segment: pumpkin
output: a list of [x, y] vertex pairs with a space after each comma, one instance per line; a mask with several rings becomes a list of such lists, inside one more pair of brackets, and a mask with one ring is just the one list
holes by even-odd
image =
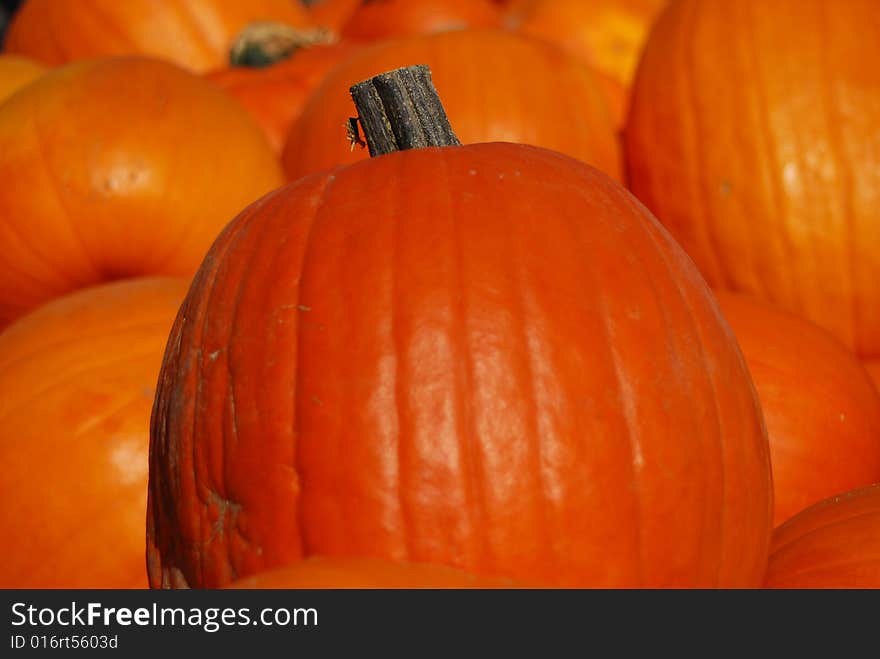
[[350, 16], [341, 29], [341, 35], [348, 39], [372, 40], [475, 28], [499, 27], [500, 17], [499, 11], [490, 0], [364, 0]]
[[722, 311], [738, 340], [759, 396], [769, 439], [774, 482], [775, 524], [779, 524], [803, 509], [834, 494], [880, 481], [880, 396], [855, 356], [827, 332], [798, 317], [741, 294], [718, 292], [717, 296]]
[[292, 127], [281, 158], [289, 180], [337, 165], [351, 163], [367, 158], [367, 151], [348, 144], [343, 127], [352, 113], [348, 91], [349, 86], [379, 72], [416, 62], [429, 64], [459, 138], [466, 143], [494, 141], [521, 142], [546, 147], [584, 160], [615, 177], [620, 176], [620, 148], [615, 136], [614, 120], [597, 76], [584, 65], [550, 45], [529, 38], [498, 31], [460, 31], [396, 40], [362, 49], [333, 70], [306, 103], [299, 118]]
[[423, 588], [440, 589], [490, 588], [516, 587], [516, 582], [508, 579], [475, 575], [444, 566], [396, 562], [382, 559], [358, 557], [313, 557], [239, 580], [229, 587], [237, 589], [399, 589]]
[[356, 46], [348, 43], [336, 43], [299, 49], [289, 57], [267, 67], [232, 67], [207, 75], [210, 80], [241, 103], [264, 131], [274, 150], [280, 155], [290, 128], [299, 115], [309, 96], [332, 68], [356, 51]]
[[[149, 579], [153, 587], [214, 587], [312, 555], [361, 556], [430, 563], [547, 586], [611, 586], [760, 585], [771, 530], [772, 490], [767, 440], [754, 390], [737, 344], [711, 293], [687, 256], [636, 200], [604, 173], [560, 153], [521, 144], [491, 143], [400, 151], [300, 179], [251, 205], [223, 231], [202, 265], [169, 338], [152, 417], [148, 541]], [[386, 113], [359, 106], [365, 127], [390, 125], [401, 148], [418, 140], [419, 116], [431, 116], [427, 144], [455, 144], [438, 118], [443, 108], [422, 104], [424, 66], [380, 77], [391, 101]], [[369, 137], [371, 152], [388, 145]]]
[[275, 21], [296, 26], [310, 25], [308, 11], [292, 0], [250, 0], [243, 2], [224, 0], [71, 0], [27, 0], [12, 22], [4, 47], [6, 52], [22, 54], [52, 65], [59, 65], [81, 59], [115, 55], [143, 55], [167, 60], [198, 73], [226, 67], [234, 39], [245, 26], [256, 21]]
[[0, 185], [0, 303], [0, 327], [44, 301], [82, 287], [116, 279], [145, 275], [192, 276], [219, 230], [247, 204], [282, 183], [283, 177], [275, 156], [262, 133], [239, 105], [206, 81], [164, 62], [139, 58], [112, 58], [76, 63], [50, 72], [0, 105], [0, 178], [15, 185]]
[[336, 33], [340, 31], [342, 27], [359, 6], [363, 0], [305, 0], [304, 4], [308, 5], [313, 24], [324, 27]]
[[28, 58], [12, 55], [0, 55], [0, 102], [11, 96], [14, 92], [42, 76], [46, 69], [43, 65]]
[[766, 580], [766, 585], [771, 588], [860, 588], [880, 588], [880, 483], [836, 496], [815, 505], [793, 517], [775, 531]]
[[862, 362], [868, 374], [877, 387], [880, 387], [880, 360], [869, 360]]
[[646, 47], [635, 85], [625, 136], [630, 188], [672, 232], [714, 287], [748, 292], [818, 323], [864, 357], [880, 356], [880, 230], [875, 216], [880, 193], [880, 132], [876, 129], [880, 104], [880, 68], [864, 64], [880, 60], [880, 41], [864, 26], [875, 24], [876, 4], [864, 1], [791, 0], [721, 3], [682, 0], [674, 2], [658, 21]]
[[188, 285], [184, 279], [148, 278], [102, 285], [61, 297], [23, 317], [0, 334], [0, 488], [0, 533], [6, 540], [0, 571], [0, 588], [144, 588], [147, 584], [144, 556], [144, 519], [146, 504], [149, 420], [155, 385], [168, 333]]
[[514, 0], [504, 17], [504, 23], [510, 28], [548, 40], [559, 45], [627, 88], [631, 82], [648, 32], [668, 0]]

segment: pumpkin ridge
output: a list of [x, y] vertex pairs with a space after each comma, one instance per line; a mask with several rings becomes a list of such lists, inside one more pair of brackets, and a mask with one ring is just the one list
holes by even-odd
[[[7, 362], [0, 362], [0, 372], [6, 370], [13, 365], [17, 365], [22, 362], [29, 360], [36, 356], [45, 349], [53, 349], [66, 346], [70, 344], [99, 339], [116, 334], [122, 334], [130, 332], [138, 332], [142, 330], [163, 325], [159, 320], [152, 320], [147, 322], [141, 322], [134, 324], [120, 327], [105, 331], [101, 331], [100, 335], [80, 335], [58, 341], [44, 343], [40, 343], [35, 349], [26, 353], [18, 355], [13, 359]], [[13, 327], [15, 327], [13, 322], [4, 332]], [[126, 360], [129, 358], [127, 353]]]
[[[302, 556], [307, 557], [313, 554], [306, 528], [303, 501], [305, 489], [300, 464], [300, 447], [302, 435], [300, 406], [298, 402], [300, 394], [305, 388], [301, 385], [304, 370], [301, 366], [303, 350], [302, 323], [297, 316], [296, 341], [296, 371], [294, 379], [293, 394], [294, 425], [292, 437], [294, 438], [292, 470], [297, 482], [297, 501], [295, 506], [296, 516], [295, 524]], [[336, 173], [332, 170], [326, 174], [319, 192], [312, 196], [310, 212], [305, 221], [308, 227], [302, 241], [302, 255], [300, 261], [300, 278], [297, 288], [297, 296], [295, 302], [298, 310], [302, 309], [304, 301], [302, 295], [306, 276], [314, 259], [312, 238], [314, 229], [318, 224], [322, 209], [328, 207], [327, 200], [337, 180]]]
[[[396, 453], [397, 457], [396, 478], [399, 522], [401, 526], [400, 533], [403, 543], [403, 558], [408, 561], [413, 560], [414, 552], [410, 535], [411, 519], [414, 515], [414, 508], [406, 495], [411, 489], [406, 481], [407, 469], [403, 468], [406, 461], [406, 454], [409, 442], [401, 440], [413, 424], [405, 422], [405, 417], [411, 416], [410, 398], [403, 394], [408, 389], [403, 385], [407, 379], [409, 362], [405, 358], [408, 351], [406, 345], [401, 342], [400, 313], [400, 278], [399, 274], [401, 258], [400, 242], [401, 236], [401, 204], [399, 194], [390, 193], [389, 197], [395, 205], [395, 210], [389, 210], [389, 215], [394, 218], [391, 223], [390, 252], [390, 294], [389, 298], [390, 314], [390, 325], [389, 334], [394, 356], [394, 391], [395, 397], [393, 406], [397, 419]], [[400, 190], [399, 173], [389, 179], [389, 189]], [[398, 173], [403, 169], [403, 163], [398, 163]], [[448, 217], [438, 221], [450, 221]], [[405, 359], [400, 359], [403, 352]]]
[[[636, 465], [642, 461], [642, 449], [638, 432], [635, 428], [636, 412], [633, 407], [633, 398], [630, 394], [632, 385], [627, 374], [622, 368], [620, 355], [615, 346], [614, 334], [610, 324], [608, 299], [594, 263], [590, 261], [584, 261], [584, 270], [597, 292], [597, 300], [600, 306], [598, 315], [605, 340], [603, 351], [607, 351], [610, 364], [619, 398], [622, 402], [622, 415], [631, 457], [630, 463], [632, 488], [625, 488], [632, 493], [633, 501], [633, 509], [636, 516], [635, 533], [637, 576], [638, 584], [642, 587], [646, 582], [644, 571], [645, 562], [641, 502], [642, 489], [641, 484], [641, 471]], [[573, 223], [581, 245], [587, 245], [583, 223]], [[586, 248], [583, 253], [589, 253]]]
[[[776, 228], [783, 249], [788, 248], [787, 257], [794, 261], [791, 249], [792, 245], [786, 230], [791, 216], [790, 208], [785, 202], [784, 187], [778, 172], [779, 156], [774, 146], [772, 138], [773, 129], [770, 124], [768, 95], [757, 46], [757, 34], [754, 11], [749, 11], [750, 7], [744, 7], [743, 12], [747, 17], [743, 22], [745, 31], [752, 36], [745, 40], [738, 40], [736, 44], [740, 52], [737, 59], [742, 59], [747, 78], [757, 82], [750, 86], [754, 116], [751, 125], [757, 125], [757, 131], [760, 136], [759, 141], [767, 165], [763, 169], [761, 179], [763, 195], [776, 215], [781, 219]], [[750, 241], [753, 245], [761, 243], [766, 225], [762, 221], [753, 222], [747, 221], [742, 225], [754, 228], [750, 233]], [[752, 280], [758, 284], [765, 284], [765, 279], [762, 273], [766, 270], [761, 264], [760, 253], [751, 270]], [[764, 296], [773, 294], [766, 286], [762, 286], [760, 292]], [[787, 283], [791, 285], [791, 278], [787, 277]], [[756, 284], [754, 292], [760, 293]], [[750, 45], [742, 41], [751, 41]]]
[[[814, 564], [795, 571], [786, 572], [784, 584], [790, 579], [823, 572], [840, 568], [844, 568], [858, 566], [866, 563], [869, 564], [880, 561], [880, 554], [876, 555], [863, 553], [856, 557], [826, 562], [819, 564]], [[860, 588], [858, 585], [854, 587]]]
[[[692, 2], [689, 18], [682, 21], [683, 25], [679, 28], [683, 35], [681, 39], [681, 60], [682, 94], [685, 98], [683, 105], [689, 116], [689, 121], [684, 122], [686, 135], [685, 140], [693, 156], [688, 162], [690, 168], [688, 175], [690, 198], [701, 208], [702, 214], [709, 216], [713, 215], [711, 198], [703, 178], [705, 162], [700, 145], [702, 139], [702, 128], [694, 80], [697, 55], [695, 47], [697, 28], [697, 22], [700, 6], [698, 2]], [[729, 285], [724, 254], [721, 244], [722, 240], [715, 231], [714, 223], [707, 223], [705, 239], [712, 254], [712, 277], [720, 276], [719, 284], [723, 286]]]
[[53, 190], [58, 205], [66, 219], [66, 224], [74, 242], [81, 249], [84, 261], [92, 271], [92, 282], [102, 281], [103, 270], [94, 259], [73, 221], [73, 217], [69, 207], [64, 198], [60, 188], [60, 179], [48, 156], [45, 135], [45, 127], [39, 120], [39, 107], [34, 107], [31, 114], [34, 130], [34, 140], [41, 159], [44, 164], [47, 177], [50, 183], [48, 187]]
[[[237, 367], [236, 356], [227, 349], [241, 325], [245, 292], [252, 272], [256, 269], [255, 265], [265, 257], [259, 237], [261, 224], [253, 219], [255, 209], [251, 209], [245, 230], [238, 232], [228, 242], [227, 250], [237, 251], [242, 241], [254, 246], [246, 258], [233, 266], [241, 270], [235, 272], [236, 289], [232, 297], [233, 302], [227, 312], [228, 330], [220, 343], [224, 361], [226, 397], [228, 405], [224, 407], [224, 415], [229, 414], [229, 425], [221, 420], [221, 435], [219, 480], [215, 482], [212, 474], [207, 472], [206, 477], [211, 483], [207, 490], [220, 514], [209, 538], [201, 541], [209, 548], [217, 542], [217, 536], [221, 535], [220, 544], [226, 555], [225, 567], [234, 580], [238, 578], [239, 570], [233, 559], [233, 532], [259, 554], [263, 550], [264, 541], [251, 539], [241, 529], [241, 513], [247, 514], [247, 504], [235, 492], [236, 487], [228, 484], [231, 447], [236, 449], [240, 446], [238, 409], [232, 371]], [[270, 216], [279, 215], [280, 195], [270, 193], [257, 204]], [[264, 421], [261, 402], [258, 397], [253, 401], [246, 401], [244, 406], [252, 408], [256, 417]], [[284, 252], [284, 240], [273, 251], [269, 267], [270, 271]], [[214, 304], [215, 294], [226, 296], [230, 292], [212, 287], [208, 300], [209, 307]], [[195, 409], [202, 394], [202, 389], [207, 377], [202, 375], [199, 380]], [[199, 360], [201, 365], [204, 353], [199, 351]], [[219, 259], [226, 263], [225, 253]], [[205, 442], [194, 442], [194, 448]], [[265, 431], [265, 425], [261, 423], [261, 431]], [[200, 366], [200, 376], [205, 370]], [[231, 523], [231, 530], [225, 527]], [[205, 443], [210, 451], [210, 443]], [[204, 505], [212, 503], [207, 500]], [[196, 427], [204, 426], [203, 422]]]
[[[708, 354], [706, 350], [703, 333], [695, 319], [695, 311], [691, 301], [685, 293], [680, 280], [680, 274], [670, 263], [655, 232], [665, 230], [658, 226], [649, 227], [647, 223], [639, 225], [653, 244], [684, 306], [690, 313], [686, 314], [688, 323], [691, 327], [697, 348], [702, 358], [700, 364], [710, 388], [712, 400], [714, 407], [714, 419], [719, 439], [717, 443], [719, 455], [719, 461], [722, 466], [720, 470], [722, 499], [726, 498], [728, 489], [723, 457], [726, 451], [725, 434], [721, 420], [722, 416], [715, 379], [708, 369]], [[721, 582], [721, 571], [725, 566], [726, 562], [724, 537], [725, 533], [725, 526], [724, 505], [718, 510], [718, 541], [720, 557], [717, 563], [717, 571], [715, 577], [716, 588]], [[668, 240], [672, 240], [667, 236], [663, 235]]]
[[[18, 240], [19, 245], [32, 255], [44, 265], [47, 272], [55, 275], [60, 281], [66, 279], [67, 275], [58, 269], [58, 265], [51, 260], [26, 238], [24, 234], [19, 230], [17, 226], [9, 222], [4, 222], [2, 225], [5, 230]], [[38, 284], [45, 283], [45, 279], [38, 277], [33, 273], [22, 270], [16, 270], [22, 275], [34, 282]], [[11, 264], [7, 262], [3, 264], [7, 269]]]
[[[861, 336], [857, 329], [860, 325], [859, 318], [858, 290], [859, 286], [856, 270], [858, 260], [855, 256], [853, 237], [855, 233], [855, 217], [853, 201], [853, 177], [847, 161], [842, 152], [844, 143], [842, 123], [832, 98], [834, 93], [828, 58], [828, 18], [823, 4], [818, 2], [818, 11], [820, 15], [818, 35], [820, 46], [817, 51], [820, 62], [819, 96], [829, 137], [829, 149], [834, 166], [835, 178], [839, 179], [841, 193], [839, 197], [841, 207], [842, 219], [846, 226], [844, 233], [846, 258], [840, 263], [848, 284], [849, 297], [855, 301], [848, 305], [849, 324], [848, 331], [851, 337], [845, 342], [860, 350]], [[835, 209], [829, 208], [829, 215], [833, 217]]]
[[[44, 386], [32, 394], [33, 398], [19, 401], [20, 406], [26, 404], [52, 390], [59, 386], [69, 383], [73, 379], [88, 373], [96, 368], [103, 368], [119, 361], [118, 357], [108, 361], [94, 362], [90, 363], [86, 368], [74, 369], [65, 373], [63, 377], [55, 379], [48, 386]], [[134, 351], [126, 354], [126, 360], [135, 360], [144, 356], [144, 354]], [[0, 415], [0, 419], [4, 418]]]
[[[773, 555], [776, 555], [783, 551], [791, 545], [801, 540], [814, 534], [823, 532], [828, 529], [850, 521], [864, 517], [876, 516], [880, 516], [877, 510], [869, 510], [865, 511], [860, 511], [853, 514], [837, 518], [830, 522], [813, 528], [802, 534], [788, 538], [785, 542], [778, 545], [773, 548]], [[819, 506], [827, 502], [819, 502], [819, 503], [804, 510], [808, 510]], [[783, 526], [788, 523], [786, 521]]]
[[[453, 196], [446, 186], [447, 200], [445, 206], [451, 227], [455, 283], [454, 291], [459, 292], [458, 303], [452, 305], [454, 310], [452, 328], [456, 344], [461, 348], [462, 366], [457, 374], [455, 386], [456, 408], [463, 419], [456, 425], [464, 426], [458, 437], [458, 450], [462, 488], [467, 510], [471, 512], [466, 525], [468, 552], [480, 562], [486, 557], [488, 541], [482, 534], [474, 534], [474, 529], [480, 529], [487, 517], [485, 491], [483, 485], [485, 471], [483, 448], [478, 439], [480, 435], [477, 420], [477, 405], [470, 394], [481, 387], [475, 370], [476, 366], [474, 356], [472, 330], [469, 326], [470, 308], [466, 286], [466, 253], [461, 224], [455, 220], [457, 216], [453, 209]], [[445, 182], [450, 181], [448, 151], [440, 150], [443, 173]]]
[[[173, 440], [169, 430], [179, 413], [171, 408], [172, 402], [163, 392], [163, 382], [171, 378], [170, 369], [180, 370], [182, 362], [189, 359], [189, 350], [182, 349], [184, 335], [190, 344], [195, 333], [201, 339], [206, 318], [207, 299], [213, 293], [217, 280], [214, 276], [222, 263], [232, 241], [249, 224], [246, 220], [262, 203], [258, 201], [243, 211], [240, 223], [227, 225], [210, 248], [203, 264], [193, 279], [191, 290], [206, 280], [210, 280], [209, 294], [200, 299], [195, 309], [190, 309], [190, 295], [184, 299], [169, 337], [161, 371], [151, 421], [150, 471], [160, 473], [157, 464], [161, 453], [169, 453], [171, 443], [183, 444], [190, 441], [190, 458], [195, 459], [197, 405], [193, 404], [188, 433], [178, 433], [181, 439]], [[156, 573], [150, 572], [151, 587], [166, 587], [173, 581], [172, 574], [185, 575], [193, 564], [202, 579], [203, 573], [200, 543], [201, 539], [200, 517], [195, 542], [179, 533], [169, 539], [163, 532], [155, 533], [156, 517], [167, 515], [177, 519], [176, 506], [168, 500], [188, 496], [185, 479], [178, 479], [176, 483], [156, 482], [151, 477], [148, 504], [155, 514], [148, 521], [148, 565], [155, 563]], [[193, 472], [192, 487], [194, 498], [199, 499], [197, 477]], [[182, 559], [175, 555], [175, 545], [183, 547], [182, 566], [175, 564]], [[164, 552], [172, 555], [171, 564], [163, 556]], [[198, 317], [198, 322], [185, 322], [192, 316]], [[184, 468], [177, 473], [189, 471]], [[201, 373], [197, 371], [196, 376], [200, 378]]]
[[[523, 238], [519, 236], [521, 224], [517, 223], [505, 235], [507, 250], [515, 257], [509, 261], [514, 281], [516, 312], [519, 317], [515, 325], [522, 328], [520, 333], [523, 349], [515, 352], [522, 355], [521, 359], [525, 365], [529, 390], [526, 399], [528, 403], [531, 434], [537, 440], [530, 443], [534, 448], [536, 468], [534, 472], [544, 501], [552, 501], [551, 489], [546, 474], [548, 467], [545, 448], [541, 445], [552, 432], [542, 420], [537, 402], [540, 397], [536, 383], [537, 373], [534, 342], [541, 340], [532, 338], [536, 331], [534, 319], [539, 308], [534, 299], [534, 294], [528, 289], [534, 285], [524, 271], [523, 248]], [[551, 559], [556, 558], [558, 550], [554, 540], [556, 536], [556, 529], [552, 529], [548, 511], [540, 505], [541, 499], [534, 500], [534, 516], [542, 521], [544, 541], [541, 548], [551, 548]], [[502, 199], [508, 207], [512, 202], [508, 195]]]

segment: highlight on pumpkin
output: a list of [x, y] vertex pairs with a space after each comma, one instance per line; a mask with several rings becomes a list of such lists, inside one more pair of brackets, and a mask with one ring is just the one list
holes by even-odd
[[0, 31], [0, 265], [0, 527], [12, 541], [0, 569], [0, 586], [10, 588], [492, 588], [872, 588], [880, 585], [880, 514], [880, 235], [875, 218], [880, 196], [880, 75], [875, 8], [854, 0], [590, 0], [25, 0], [5, 5]]

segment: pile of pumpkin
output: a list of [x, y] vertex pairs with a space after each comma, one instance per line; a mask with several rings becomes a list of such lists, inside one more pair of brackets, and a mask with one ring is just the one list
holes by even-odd
[[[876, 7], [867, 0], [248, 0], [26, 0], [11, 21], [0, 60], [0, 524], [5, 542], [0, 587], [880, 587], [880, 396], [870, 376], [880, 374], [880, 285], [880, 78]], [[461, 144], [406, 149], [370, 158], [349, 88], [384, 71], [425, 63]]]

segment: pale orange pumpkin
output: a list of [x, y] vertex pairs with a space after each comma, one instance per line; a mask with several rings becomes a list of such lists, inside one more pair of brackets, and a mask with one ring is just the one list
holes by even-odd
[[264, 135], [240, 106], [207, 81], [167, 63], [141, 58], [111, 58], [77, 63], [53, 70], [0, 105], [0, 181], [0, 255], [0, 327], [44, 301], [79, 288], [121, 278], [146, 275], [191, 276], [219, 231], [242, 207], [283, 182], [279, 164]]
[[0, 334], [0, 499], [0, 534], [5, 540], [0, 572], [1, 588], [112, 588], [147, 586], [144, 546], [149, 423], [155, 387], [167, 337], [188, 284], [184, 279], [158, 279], [130, 280], [87, 289], [53, 301], [17, 321]]

